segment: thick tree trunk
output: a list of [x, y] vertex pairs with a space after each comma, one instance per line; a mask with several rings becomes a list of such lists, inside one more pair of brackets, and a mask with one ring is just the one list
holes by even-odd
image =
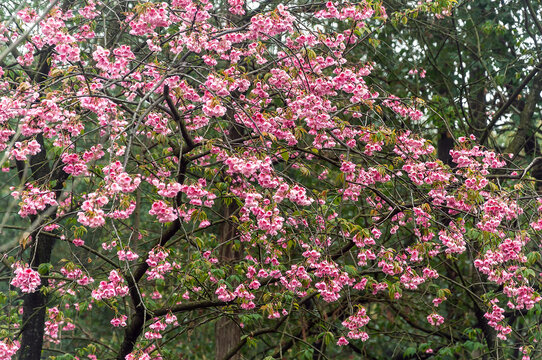
[[445, 164], [451, 167], [454, 167], [454, 164], [452, 160], [452, 155], [451, 157], [450, 152], [454, 147], [454, 141], [450, 133], [445, 129], [440, 135], [437, 146], [438, 158]]
[[[241, 339], [241, 329], [237, 323], [229, 316], [223, 316], [215, 322], [215, 360], [223, 360], [230, 351], [240, 343]], [[221, 246], [219, 252], [219, 261], [224, 264], [232, 263], [240, 259], [240, 250], [234, 251], [234, 239], [236, 235], [236, 230], [235, 225], [230, 221], [230, 217], [238, 210], [238, 206], [234, 201], [230, 204], [224, 206], [223, 214], [225, 221], [222, 227], [220, 239]], [[230, 106], [227, 111], [226, 116], [231, 123], [227, 137], [228, 141], [233, 142], [240, 139], [243, 133], [242, 127], [236, 123], [234, 118], [235, 110]], [[238, 25], [243, 25], [250, 21], [250, 15], [247, 14], [243, 17], [234, 16], [231, 12], [227, 12], [226, 17], [229, 21]], [[239, 95], [236, 91], [231, 94], [233, 99], [238, 99]], [[238, 353], [229, 358], [235, 360], [240, 358]]]
[[[215, 324], [215, 355], [216, 360], [223, 360], [227, 353], [240, 342], [241, 334], [240, 328], [237, 323], [227, 316], [220, 317]], [[234, 251], [233, 246], [233, 239], [235, 235], [235, 229], [233, 224], [226, 222], [222, 228], [221, 237], [221, 242], [224, 243], [219, 250], [220, 261], [226, 263], [234, 261], [239, 258], [239, 252]], [[224, 215], [227, 220], [230, 217], [232, 213], [236, 211], [237, 205], [232, 204], [225, 207]], [[236, 360], [240, 358], [237, 353], [232, 359]]]
[[[47, 297], [40, 291], [41, 287], [47, 286], [47, 280], [43, 279], [40, 287], [35, 293], [24, 294], [23, 309], [23, 325], [21, 346], [19, 360], [39, 360], [41, 357], [41, 352], [43, 343], [45, 318]], [[31, 267], [35, 269], [41, 264], [50, 262], [51, 251], [54, 245], [55, 239], [49, 236], [41, 234], [38, 239], [35, 239], [34, 249], [31, 256]]]
[[[228, 352], [240, 342], [241, 334], [241, 330], [238, 324], [231, 318], [227, 316], [223, 316], [215, 322], [215, 360], [223, 360]], [[219, 262], [226, 264], [231, 263], [239, 259], [240, 253], [233, 248], [233, 240], [235, 237], [235, 225], [228, 220], [238, 208], [237, 204], [233, 203], [224, 207], [224, 217], [226, 221], [222, 227], [220, 239], [221, 245], [219, 252]], [[237, 354], [230, 359], [236, 360], [239, 359], [239, 355]]]
[[[21, 346], [19, 360], [40, 360], [43, 341], [47, 297], [41, 291], [42, 287], [47, 285], [48, 280], [42, 279], [41, 285], [36, 292], [25, 294], [23, 298], [23, 322]], [[40, 264], [49, 263], [53, 246], [55, 242], [55, 238], [44, 234], [38, 234], [35, 230], [32, 234], [32, 249], [29, 261], [30, 267], [37, 271]], [[30, 166], [32, 170], [32, 179], [40, 183], [46, 182], [47, 177], [52, 175], [45, 151], [44, 144], [44, 140], [42, 134], [37, 134], [36, 139], [43, 150], [30, 158]], [[31, 217], [32, 222], [36, 221], [36, 217]], [[22, 164], [18, 163], [19, 169]], [[60, 188], [62, 184], [57, 184]]]
[[[215, 324], [215, 342], [216, 360], [223, 360], [228, 352], [240, 342], [241, 333], [238, 325], [234, 321], [229, 318], [225, 317], [221, 317]], [[235, 354], [231, 359], [235, 360], [239, 359], [239, 354]]]
[[[241, 338], [241, 330], [238, 324], [228, 316], [222, 316], [215, 324], [215, 360], [223, 360], [228, 352], [240, 342]], [[220, 238], [219, 261], [224, 265], [232, 263], [240, 259], [240, 250], [234, 250], [234, 239], [236, 235], [235, 225], [230, 220], [231, 216], [238, 210], [238, 206], [235, 201], [230, 204], [224, 206], [223, 216], [225, 220], [221, 229]], [[229, 130], [229, 140], [234, 141], [242, 138], [242, 129], [234, 123], [233, 110], [229, 109], [227, 115], [232, 123]], [[231, 359], [235, 360], [239, 359], [239, 355], [235, 354]]]
[[486, 98], [487, 90], [483, 81], [479, 80], [486, 78], [485, 72], [480, 66], [472, 72], [472, 77], [471, 82], [477, 83], [471, 87], [470, 93], [470, 97], [468, 98], [469, 108], [471, 118], [469, 123], [470, 131], [478, 138], [482, 135], [487, 126], [487, 117], [486, 113], [487, 109]]
[[[537, 105], [540, 101], [540, 93], [542, 90], [542, 73], [538, 73], [533, 80], [533, 85], [529, 93], [526, 97], [525, 103], [520, 114], [520, 119], [516, 133], [506, 148], [505, 153], [510, 153], [517, 155], [526, 145], [531, 138], [536, 143], [533, 132], [533, 116]], [[534, 151], [535, 155], [538, 150], [534, 145], [533, 153]]]

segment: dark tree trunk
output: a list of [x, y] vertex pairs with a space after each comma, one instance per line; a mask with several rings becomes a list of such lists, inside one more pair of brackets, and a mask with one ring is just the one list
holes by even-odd
[[[42, 287], [47, 286], [48, 280], [42, 279], [41, 285], [36, 292], [25, 294], [23, 298], [23, 322], [21, 346], [19, 360], [39, 360], [41, 357], [41, 353], [43, 342], [45, 318], [47, 296], [41, 291]], [[32, 231], [32, 249], [29, 262], [30, 267], [37, 271], [39, 264], [50, 263], [52, 250], [55, 243], [55, 237]], [[30, 158], [30, 166], [32, 170], [32, 180], [41, 183], [47, 183], [54, 176], [51, 172], [44, 146], [44, 140], [42, 134], [38, 134], [36, 138], [43, 151]], [[56, 176], [57, 184], [54, 189], [57, 196], [65, 178], [66, 174], [60, 171]], [[36, 220], [40, 221], [34, 215], [31, 219], [33, 224]], [[19, 169], [24, 165], [20, 163], [18, 165]], [[55, 211], [50, 216], [55, 217]], [[48, 211], [48, 206], [44, 211]]]
[[[234, 320], [227, 316], [222, 316], [215, 324], [215, 356], [216, 360], [223, 360], [228, 352], [240, 342], [241, 334], [240, 327]], [[238, 208], [237, 204], [233, 203], [225, 207], [224, 212], [224, 217], [226, 220], [222, 228], [221, 235], [221, 242], [222, 244], [219, 251], [219, 261], [226, 263], [230, 263], [239, 259], [239, 251], [235, 251], [233, 247], [233, 240], [235, 236], [235, 225], [228, 220], [231, 216]], [[239, 355], [237, 354], [230, 358], [235, 360], [239, 359]]]
[[[240, 341], [241, 334], [239, 326], [232, 320], [230, 318], [223, 316], [216, 322], [215, 327], [215, 342], [216, 360], [223, 360], [228, 352], [237, 345]], [[235, 360], [239, 359], [239, 354], [235, 354], [231, 359]]]
[[[24, 295], [23, 308], [23, 325], [21, 346], [19, 360], [39, 360], [41, 357], [41, 353], [43, 342], [45, 317], [47, 297], [40, 291], [40, 288], [47, 285], [47, 280], [42, 279], [41, 287], [35, 292]], [[38, 239], [35, 239], [34, 249], [32, 252], [32, 258], [31, 267], [35, 269], [41, 264], [50, 262], [50, 258], [55, 239], [49, 236], [41, 234]]]
[[[231, 204], [224, 206], [223, 215], [225, 221], [223, 224], [220, 235], [219, 261], [224, 264], [233, 263], [240, 259], [240, 250], [234, 250], [234, 241], [236, 234], [236, 225], [230, 221], [231, 216], [240, 208], [234, 200]], [[222, 316], [215, 324], [215, 360], [223, 360], [231, 349], [235, 347], [241, 340], [241, 330], [238, 324], [231, 318], [227, 316]], [[235, 124], [232, 108], [226, 113], [232, 124], [229, 130], [228, 141], [236, 141], [242, 137], [242, 128]], [[235, 354], [231, 359], [235, 360], [239, 359], [239, 355]]]
[[454, 141], [450, 133], [446, 130], [441, 133], [437, 146], [438, 158], [445, 164], [451, 167], [454, 167], [454, 164], [452, 160], [452, 156], [450, 154], [450, 150], [452, 150], [454, 146]]
[[482, 135], [487, 126], [487, 117], [486, 113], [487, 109], [486, 98], [487, 90], [485, 87], [485, 81], [481, 80], [487, 77], [485, 72], [480, 66], [472, 72], [472, 77], [471, 81], [480, 84], [473, 85], [470, 91], [470, 97], [468, 98], [469, 108], [471, 118], [469, 124], [471, 132], [478, 138]]

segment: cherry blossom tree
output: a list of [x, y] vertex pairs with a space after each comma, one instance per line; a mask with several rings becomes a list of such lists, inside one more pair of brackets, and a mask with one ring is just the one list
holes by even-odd
[[540, 274], [539, 233], [542, 229], [542, 202], [528, 173], [538, 160], [526, 166], [515, 165], [514, 158], [479, 145], [475, 135], [455, 136], [449, 164], [439, 159], [430, 135], [392, 127], [386, 119], [421, 124], [433, 110], [420, 98], [400, 98], [379, 85], [370, 52], [359, 55], [363, 45], [378, 46], [375, 36], [382, 29], [421, 16], [438, 20], [449, 15], [455, 3], [444, 0], [409, 5], [388, 14], [380, 1], [301, 2], [180, 0], [147, 2], [57, 0], [34, 8], [23, 4], [7, 13], [0, 29], [0, 146], [6, 194], [10, 197], [0, 230], [14, 239], [2, 245], [4, 270], [0, 335], [0, 359], [98, 359], [241, 358], [330, 358], [355, 354], [368, 358], [430, 358], [522, 356], [525, 360], [539, 351], [540, 296], [538, 292]]

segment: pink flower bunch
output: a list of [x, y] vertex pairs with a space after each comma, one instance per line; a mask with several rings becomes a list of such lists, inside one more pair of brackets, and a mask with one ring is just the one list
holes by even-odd
[[420, 156], [432, 154], [436, 149], [425, 139], [421, 138], [416, 138], [415, 136], [411, 135], [410, 131], [406, 131], [398, 136], [394, 150], [395, 153], [405, 160], [409, 158], [416, 160], [420, 158]]
[[168, 253], [164, 250], [160, 248], [155, 248], [150, 251], [146, 260], [146, 262], [149, 266], [149, 270], [147, 270], [147, 280], [162, 279], [165, 277], [163, 275], [170, 272], [173, 268], [170, 262], [164, 260], [168, 257]]
[[377, 259], [376, 258], [376, 254], [370, 249], [364, 249], [360, 250], [357, 256], [358, 260], [358, 265], [361, 266], [366, 266], [368, 262], [368, 261]]
[[124, 285], [124, 280], [119, 274], [116, 270], [112, 270], [109, 275], [110, 282], [101, 281], [98, 288], [92, 291], [92, 297], [97, 300], [107, 299], [112, 298], [118, 296], [122, 297], [127, 295], [129, 291], [128, 287]]
[[245, 11], [243, 7], [244, 3], [244, 0], [228, 0], [228, 2], [230, 6], [229, 10], [232, 14], [237, 15], [244, 15], [245, 13]]
[[419, 285], [423, 284], [425, 282], [425, 278], [421, 276], [419, 276], [414, 272], [410, 266], [409, 266], [401, 276], [400, 279], [401, 284], [407, 289], [409, 289], [413, 290], [417, 289]]
[[175, 221], [178, 217], [177, 213], [173, 207], [169, 207], [164, 201], [160, 200], [154, 202], [151, 207], [151, 211], [150, 209], [148, 214], [157, 216], [159, 223], [166, 223]]
[[492, 305], [491, 312], [485, 312], [484, 317], [488, 320], [488, 324], [492, 327], [498, 332], [497, 337], [502, 340], [506, 340], [508, 333], [509, 335], [512, 331], [511, 327], [502, 323], [505, 318], [504, 313], [504, 309], [497, 305], [498, 301], [496, 298], [491, 301]]
[[73, 323], [65, 321], [63, 315], [56, 306], [47, 310], [49, 319], [45, 323], [45, 336], [48, 341], [56, 344], [60, 343], [59, 334], [60, 330], [65, 331], [72, 331], [75, 329], [75, 325]]
[[16, 263], [14, 272], [15, 276], [10, 283], [12, 285], [20, 289], [24, 293], [31, 293], [35, 292], [41, 283], [41, 279], [39, 273], [31, 268], [26, 264], [21, 265], [20, 263]]
[[524, 309], [528, 310], [534, 308], [535, 304], [541, 301], [542, 299], [535, 291], [532, 287], [528, 286], [512, 287], [514, 286], [505, 286], [503, 291], [509, 298], [513, 298], [516, 302], [515, 305], [510, 302], [507, 304], [510, 308], [519, 310]]
[[387, 99], [383, 101], [383, 105], [385, 105], [398, 114], [403, 117], [410, 117], [414, 121], [419, 121], [424, 114], [418, 109], [405, 105], [405, 103], [401, 101], [397, 97], [393, 95], [389, 95]]
[[314, 274], [318, 277], [322, 278], [325, 280], [315, 284], [315, 288], [317, 289], [324, 300], [328, 302], [333, 302], [337, 300], [341, 297], [340, 292], [344, 286], [352, 286], [354, 281], [346, 272], [341, 271], [335, 262], [325, 260], [319, 263], [314, 263], [310, 265], [311, 268], [315, 268]]
[[136, 20], [132, 20], [134, 18], [127, 18], [132, 21], [129, 24], [131, 29], [129, 34], [136, 35], [141, 35], [150, 34], [154, 33], [154, 29], [157, 27], [168, 27], [172, 23], [170, 19], [167, 3], [163, 2], [165, 3], [157, 4], [154, 6], [146, 6], [144, 11]]
[[198, 206], [204, 206], [209, 207], [213, 206], [216, 196], [214, 193], [210, 192], [205, 189], [206, 183], [205, 179], [199, 179], [197, 183], [190, 185], [181, 185], [181, 191], [187, 195], [190, 200], [190, 204]]
[[137, 352], [133, 352], [129, 354], [125, 357], [125, 360], [151, 360], [151, 358], [149, 354], [144, 352], [138, 351]]
[[441, 315], [434, 313], [427, 315], [427, 320], [431, 325], [435, 326], [439, 326], [444, 322], [444, 318]]
[[16, 355], [15, 354], [18, 350], [21, 344], [17, 341], [11, 341], [7, 340], [9, 341], [0, 341], [0, 360], [11, 360], [12, 356]]
[[152, 138], [154, 133], [165, 135], [171, 134], [171, 130], [167, 127], [168, 119], [160, 114], [156, 113], [150, 113], [147, 117], [147, 119], [144, 124], [153, 130], [147, 132], [147, 137]]
[[154, 339], [158, 339], [162, 338], [161, 332], [166, 329], [168, 323], [155, 319], [156, 320], [153, 324], [149, 325], [149, 328], [154, 331], [149, 331], [145, 333], [145, 338], [150, 340]]
[[105, 174], [105, 180], [108, 185], [108, 188], [111, 192], [116, 193], [120, 192], [129, 193], [133, 192], [138, 187], [141, 182], [141, 180], [139, 176], [132, 177], [124, 171], [124, 169], [119, 160], [103, 168], [104, 175]]
[[96, 3], [93, 1], [88, 1], [86, 6], [83, 8], [79, 10], [79, 14], [83, 17], [87, 19], [91, 20], [98, 16], [99, 14], [95, 11], [96, 9]]
[[253, 295], [249, 290], [247, 290], [243, 284], [240, 284], [235, 290], [233, 294], [235, 296], [238, 298], [243, 299], [241, 305], [242, 309], [249, 310], [255, 308], [255, 305], [253, 301], [252, 301], [255, 297], [254, 293]]
[[20, 209], [18, 213], [22, 218], [32, 215], [37, 215], [39, 211], [44, 210], [49, 205], [54, 206], [58, 204], [55, 198], [54, 192], [48, 190], [35, 187], [31, 184], [27, 183], [23, 191], [16, 191], [14, 187], [10, 187], [11, 195], [15, 198], [21, 198]]
[[[483, 148], [479, 146], [473, 146], [472, 148], [453, 150], [450, 151], [453, 161], [457, 164], [458, 168], [468, 168], [472, 170], [481, 170], [481, 175], [487, 175], [487, 168], [500, 168], [506, 165], [506, 161], [500, 158], [495, 152], [487, 150], [483, 150]], [[477, 160], [481, 158], [481, 162]]]
[[280, 277], [280, 281], [283, 286], [290, 291], [295, 292], [299, 296], [303, 296], [307, 293], [303, 290], [308, 287], [311, 282], [311, 279], [304, 266], [291, 265], [291, 269], [287, 271], [285, 275]]
[[81, 207], [81, 209], [84, 210], [77, 213], [78, 217], [78, 222], [86, 226], [93, 228], [99, 227], [105, 225], [105, 212], [101, 208], [109, 202], [108, 197], [95, 192], [82, 196], [86, 198]]
[[202, 109], [205, 115], [209, 117], [216, 117], [220, 118], [226, 114], [226, 107], [222, 106], [220, 100], [216, 98], [212, 98], [211, 96], [207, 96], [207, 100], [205, 102]]
[[264, 210], [257, 214], [257, 223], [258, 229], [264, 231], [271, 236], [276, 235], [282, 230], [284, 222], [284, 218], [281, 216], [279, 216], [280, 212], [278, 208], [275, 207], [271, 210], [267, 210], [261, 209], [259, 210]]
[[85, 175], [85, 176], [89, 174], [88, 169], [85, 162], [78, 154], [74, 153], [65, 153], [61, 155], [61, 159], [63, 163], [67, 164], [63, 169], [65, 172], [74, 176]]
[[[127, 196], [120, 195], [122, 196], [120, 196], [122, 200], [120, 201], [119, 208], [113, 210], [105, 215], [106, 217], [114, 219], [128, 219], [132, 213], [133, 213], [136, 208], [136, 202], [132, 200], [131, 202]], [[123, 208], [122, 207], [122, 206], [126, 206], [127, 201], [128, 203], [127, 207]]]
[[341, 324], [349, 330], [350, 330], [347, 335], [348, 338], [353, 339], [360, 339], [365, 342], [369, 337], [367, 333], [361, 330], [370, 320], [366, 313], [366, 309], [362, 306], [358, 305], [358, 309], [357, 313], [349, 317]]
[[314, 199], [306, 195], [306, 189], [296, 184], [292, 187], [291, 187], [289, 192], [288, 195], [288, 199], [292, 202], [297, 204], [301, 206], [306, 206], [311, 205], [314, 201]]
[[466, 244], [462, 233], [458, 231], [453, 231], [453, 228], [450, 227], [452, 231], [441, 230], [439, 233], [439, 238], [442, 243], [446, 247], [445, 254], [451, 254], [455, 253], [459, 254], [463, 253], [466, 249]]
[[218, 299], [221, 301], [229, 302], [234, 300], [236, 297], [236, 295], [226, 289], [226, 285], [223, 284], [219, 286], [215, 292], [216, 295], [218, 295]]
[[[371, 18], [375, 12], [369, 6], [362, 8], [355, 6], [348, 1], [335, 2], [331, 1], [327, 1], [325, 4], [327, 9], [317, 11], [315, 14], [315, 18], [325, 18], [323, 19], [335, 18], [341, 20], [345, 20], [350, 19], [354, 20], [359, 21]], [[340, 8], [336, 8], [341, 4]]]
[[407, 173], [409, 177], [415, 184], [420, 185], [425, 185], [423, 184], [431, 185], [437, 182], [444, 183], [448, 183], [452, 177], [452, 174], [447, 171], [437, 162], [420, 162], [409, 160], [403, 165], [402, 169]]
[[129, 249], [125, 249], [127, 250], [119, 250], [117, 253], [119, 260], [124, 261], [133, 261], [139, 258], [139, 255], [133, 252]]
[[422, 68], [419, 69], [415, 68], [410, 70], [409, 70], [408, 74], [410, 75], [414, 75], [419, 74], [420, 78], [425, 78], [426, 74], [426, 70]]
[[181, 191], [181, 189], [182, 185], [177, 182], [165, 183], [156, 178], [147, 178], [146, 181], [153, 185], [157, 189], [157, 193], [162, 196], [164, 197], [171, 198], [176, 196], [179, 191]]
[[262, 14], [257, 14], [251, 18], [251, 24], [249, 28], [253, 38], [264, 38], [271, 37], [286, 32], [294, 33], [293, 23], [295, 19], [289, 12], [287, 7], [282, 4], [278, 4], [276, 12], [270, 12], [264, 15]]
[[27, 160], [27, 156], [36, 154], [40, 152], [41, 148], [40, 144], [35, 140], [30, 141], [16, 142], [11, 152], [10, 158], [14, 158], [19, 161], [23, 161]]
[[79, 285], [87, 285], [95, 281], [93, 280], [95, 279], [84, 274], [82, 270], [78, 268], [75, 268], [72, 263], [72, 266], [68, 266], [60, 268], [60, 272], [69, 279], [74, 280], [76, 280]]
[[115, 327], [124, 327], [127, 325], [126, 320], [127, 320], [127, 316], [125, 315], [121, 315], [121, 316], [114, 318], [110, 321], [111, 325]]

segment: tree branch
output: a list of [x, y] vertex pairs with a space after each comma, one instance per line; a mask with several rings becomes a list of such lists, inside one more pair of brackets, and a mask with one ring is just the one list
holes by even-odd
[[488, 137], [492, 129], [500, 118], [512, 104], [516, 99], [517, 97], [522, 91], [529, 83], [534, 76], [542, 69], [542, 61], [541, 63], [536, 64], [534, 68], [516, 89], [510, 97], [508, 101], [496, 112], [480, 138], [480, 144], [484, 144]]

